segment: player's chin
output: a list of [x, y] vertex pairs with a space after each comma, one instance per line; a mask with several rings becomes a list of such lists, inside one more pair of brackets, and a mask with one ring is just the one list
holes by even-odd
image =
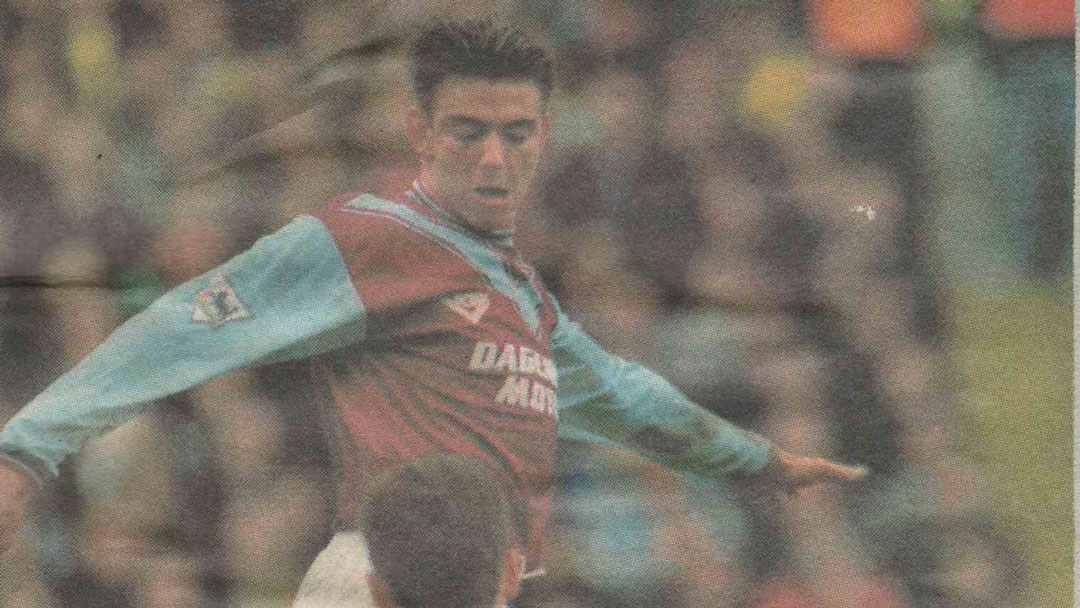
[[474, 219], [472, 223], [475, 227], [490, 231], [499, 231], [513, 228], [516, 204], [512, 197], [488, 197], [474, 196]]
[[516, 205], [516, 199], [509, 190], [503, 189], [475, 189], [473, 192], [473, 198], [481, 207], [495, 211], [512, 211]]

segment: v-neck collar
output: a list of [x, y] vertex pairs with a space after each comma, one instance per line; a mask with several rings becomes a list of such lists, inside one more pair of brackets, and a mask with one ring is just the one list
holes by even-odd
[[492, 245], [500, 249], [513, 249], [513, 237], [515, 233], [513, 229], [497, 231], [485, 231], [472, 228], [456, 216], [437, 204], [426, 192], [417, 178], [413, 183], [412, 188], [406, 192], [406, 196], [430, 210], [443, 222], [473, 238], [487, 244]]

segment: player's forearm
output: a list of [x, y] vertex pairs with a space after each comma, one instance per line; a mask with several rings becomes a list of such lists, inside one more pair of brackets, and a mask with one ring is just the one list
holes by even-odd
[[620, 368], [608, 393], [560, 411], [560, 425], [571, 425], [634, 451], [658, 463], [678, 471], [705, 477], [755, 475], [764, 469], [769, 458], [770, 442], [755, 434], [739, 428], [693, 403], [660, 376], [637, 364], [620, 361]]
[[598, 439], [626, 447], [656, 462], [685, 473], [708, 477], [725, 475], [748, 476], [758, 474], [767, 464], [771, 444], [756, 434], [743, 430], [716, 416], [692, 402], [662, 377], [638, 364], [626, 361], [607, 353], [570, 320], [562, 315], [554, 350], [559, 376], [558, 398], [560, 418], [560, 436], [572, 439]]

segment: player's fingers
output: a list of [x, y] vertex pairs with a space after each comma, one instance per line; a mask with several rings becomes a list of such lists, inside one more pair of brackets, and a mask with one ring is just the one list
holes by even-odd
[[857, 481], [866, 477], [869, 473], [869, 469], [863, 465], [853, 466], [846, 465], [821, 459], [816, 464], [815, 476], [820, 480], [851, 481]]

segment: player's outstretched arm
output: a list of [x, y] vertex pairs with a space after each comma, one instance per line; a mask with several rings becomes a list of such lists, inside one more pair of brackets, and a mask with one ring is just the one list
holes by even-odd
[[788, 491], [819, 482], [846, 482], [858, 480], [866, 475], [867, 470], [783, 451], [761, 436], [737, 427], [692, 402], [659, 375], [637, 364], [623, 360], [606, 352], [575, 323], [559, 310], [559, 321], [553, 340], [553, 354], [558, 370], [559, 435], [563, 438], [611, 443], [631, 450], [672, 469], [707, 478], [722, 476], [753, 478], [760, 489]]
[[333, 239], [318, 219], [302, 216], [217, 269], [177, 287], [121, 326], [74, 368], [62, 376], [12, 418], [0, 432], [0, 458], [16, 464], [40, 484], [57, 474], [57, 465], [89, 439], [129, 421], [149, 402], [195, 386], [223, 373], [272, 360], [284, 360], [335, 348], [361, 338], [363, 309]]

